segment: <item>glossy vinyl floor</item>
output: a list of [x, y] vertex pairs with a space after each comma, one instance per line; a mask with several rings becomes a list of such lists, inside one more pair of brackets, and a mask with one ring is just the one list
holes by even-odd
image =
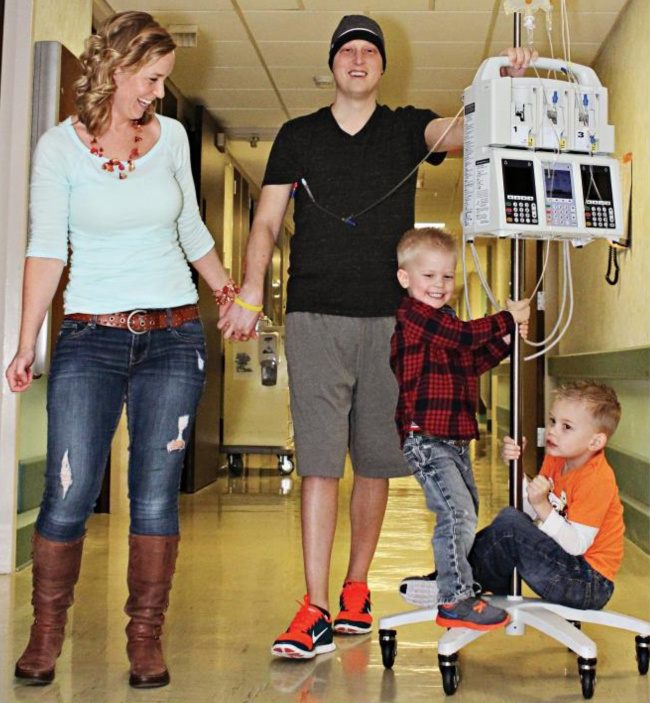
[[[444, 632], [432, 622], [398, 629], [398, 654], [393, 671], [383, 669], [376, 634], [360, 637], [336, 637], [337, 650], [307, 662], [277, 660], [268, 653], [271, 642], [289, 623], [304, 592], [299, 527], [299, 480], [278, 475], [273, 468], [248, 468], [240, 479], [222, 473], [218, 481], [198, 494], [181, 498], [183, 539], [164, 639], [172, 683], [164, 689], [134, 690], [128, 687], [123, 614], [128, 527], [123, 477], [114, 477], [114, 514], [91, 518], [81, 576], [55, 683], [45, 687], [27, 687], [13, 683], [13, 664], [25, 644], [31, 619], [30, 592], [31, 569], [0, 578], [0, 701], [103, 703], [165, 701], [177, 703], [189, 702], [402, 703], [445, 700], [437, 664], [437, 640]], [[582, 701], [575, 656], [562, 646], [529, 628], [523, 637], [508, 636], [502, 631], [491, 633], [465, 648], [460, 655], [461, 685], [453, 699], [459, 703], [491, 701]], [[409, 609], [396, 592], [402, 576], [427, 572], [431, 565], [429, 538], [432, 524], [415, 480], [407, 478], [393, 482], [386, 519], [371, 578], [375, 617]], [[594, 700], [610, 703], [650, 701], [649, 678], [638, 676], [634, 653], [634, 635], [587, 624], [584, 629], [598, 644], [598, 679]], [[638, 548], [627, 542], [625, 560], [610, 609], [649, 619], [649, 559]], [[496, 459], [494, 444], [478, 447], [475, 469], [482, 497], [482, 525], [507, 503], [507, 472]], [[351, 486], [350, 474], [341, 484], [339, 524], [331, 579], [333, 599], [345, 574], [349, 534], [346, 508]], [[248, 463], [261, 466], [256, 457]]]

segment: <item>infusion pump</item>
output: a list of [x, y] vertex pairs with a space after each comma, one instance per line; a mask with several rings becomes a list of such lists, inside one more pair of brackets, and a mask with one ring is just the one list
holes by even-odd
[[[617, 242], [622, 236], [622, 213], [618, 161], [606, 155], [614, 149], [613, 127], [607, 124], [607, 96], [593, 70], [587, 67], [571, 65], [571, 81], [548, 80], [544, 78], [512, 78], [500, 76], [500, 67], [508, 65], [506, 58], [492, 58], [483, 63], [472, 85], [464, 94], [465, 131], [463, 232], [466, 236], [479, 235], [505, 237], [517, 234], [528, 238], [551, 239], [568, 239], [582, 245], [597, 237]], [[535, 64], [538, 69], [566, 72], [563, 62], [540, 58]]]

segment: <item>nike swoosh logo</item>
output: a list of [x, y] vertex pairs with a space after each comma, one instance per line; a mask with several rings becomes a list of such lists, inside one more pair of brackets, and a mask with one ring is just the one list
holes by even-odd
[[312, 638], [314, 643], [318, 641], [326, 632], [327, 630], [323, 629], [318, 635], [313, 635]]

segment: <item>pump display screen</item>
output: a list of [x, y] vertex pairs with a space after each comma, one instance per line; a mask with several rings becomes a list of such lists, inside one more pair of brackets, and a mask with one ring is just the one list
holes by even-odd
[[502, 162], [505, 194], [507, 199], [513, 196], [527, 200], [535, 201], [535, 192], [534, 169], [532, 161], [516, 160], [509, 159]]
[[580, 168], [584, 201], [585, 223], [587, 227], [599, 229], [614, 229], [616, 225], [612, 191], [611, 172], [610, 167], [590, 164], [582, 164]]
[[581, 165], [581, 171], [582, 183], [584, 198], [586, 204], [601, 205], [612, 205], [612, 193], [610, 169], [606, 166], [588, 165]]
[[542, 162], [545, 184], [545, 210], [547, 225], [562, 229], [574, 228], [578, 227], [577, 209], [573, 189], [572, 167], [570, 163]]
[[573, 191], [571, 173], [569, 169], [565, 170], [556, 168], [545, 169], [545, 176], [546, 194], [547, 198], [552, 199], [573, 200]]
[[535, 188], [534, 165], [532, 161], [528, 160], [504, 159], [502, 163], [502, 167], [504, 194], [505, 218], [508, 224], [523, 226], [539, 225]]

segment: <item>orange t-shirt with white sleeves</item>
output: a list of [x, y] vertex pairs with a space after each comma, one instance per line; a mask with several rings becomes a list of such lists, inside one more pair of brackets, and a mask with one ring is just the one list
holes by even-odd
[[599, 452], [590, 461], [578, 468], [562, 474], [565, 463], [565, 458], [546, 456], [539, 474], [553, 481], [553, 488], [548, 498], [555, 510], [567, 520], [590, 527], [597, 528], [598, 532], [592, 544], [583, 555], [591, 567], [610, 580], [614, 580], [623, 557], [624, 537], [623, 507], [620, 500], [614, 472], [608, 463], [603, 452]]

